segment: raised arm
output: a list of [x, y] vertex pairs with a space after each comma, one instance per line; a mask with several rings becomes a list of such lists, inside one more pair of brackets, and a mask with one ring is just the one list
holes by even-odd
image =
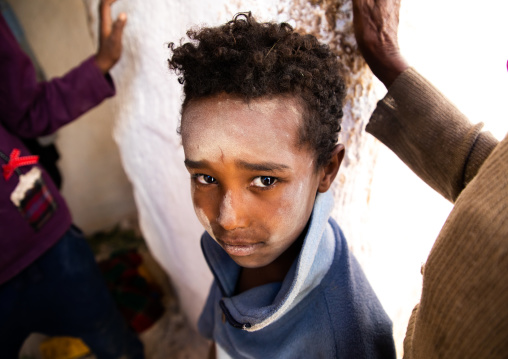
[[383, 100], [379, 102], [366, 129], [394, 152], [424, 181], [450, 201], [454, 202], [460, 193], [476, 174], [478, 170], [498, 142], [489, 132], [481, 132], [482, 124], [472, 125], [464, 115], [442, 94], [429, 82], [408, 65], [399, 50], [397, 34], [400, 0], [353, 0], [355, 34], [358, 45], [367, 63], [373, 72], [385, 85], [389, 91]]
[[121, 44], [122, 32], [125, 21], [125, 15], [121, 15], [117, 21], [112, 22], [109, 7], [114, 0], [101, 2], [101, 37], [99, 49], [96, 55], [91, 57], [62, 77], [45, 82], [37, 83], [35, 71], [28, 56], [22, 51], [3, 18], [0, 15], [0, 120], [9, 131], [21, 137], [30, 138], [48, 134], [53, 132], [81, 115], [115, 93], [113, 82], [107, 72], [119, 59], [121, 52]]

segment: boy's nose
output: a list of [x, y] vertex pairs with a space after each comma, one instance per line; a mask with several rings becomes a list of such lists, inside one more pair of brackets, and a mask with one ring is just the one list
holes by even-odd
[[218, 224], [224, 229], [229, 231], [230, 230], [247, 227], [248, 223], [247, 214], [245, 211], [246, 205], [239, 194], [234, 194], [230, 191], [225, 194], [222, 200], [220, 207], [219, 213], [219, 217], [217, 219]]

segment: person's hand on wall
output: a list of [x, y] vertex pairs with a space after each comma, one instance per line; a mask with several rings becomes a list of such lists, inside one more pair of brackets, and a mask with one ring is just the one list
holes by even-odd
[[401, 54], [399, 49], [397, 36], [399, 19], [400, 0], [353, 0], [354, 28], [356, 39], [360, 50], [370, 68], [376, 77], [377, 77], [384, 83], [387, 88], [391, 85], [398, 75], [408, 68], [409, 66]]
[[101, 71], [105, 74], [114, 66], [121, 56], [122, 50], [122, 38], [123, 30], [127, 20], [127, 17], [125, 13], [120, 13], [117, 19], [113, 22], [111, 15], [111, 5], [117, 0], [101, 0], [99, 7], [100, 16], [99, 35], [99, 48], [94, 60]]

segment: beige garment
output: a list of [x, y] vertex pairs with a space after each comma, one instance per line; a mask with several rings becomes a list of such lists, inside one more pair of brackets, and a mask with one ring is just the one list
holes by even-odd
[[499, 143], [489, 132], [480, 132], [482, 125], [473, 125], [436, 89], [413, 69], [408, 69], [394, 82], [385, 98], [379, 103], [366, 129], [389, 147], [418, 175], [433, 188], [455, 204], [432, 249], [424, 269], [422, 295], [419, 305], [413, 311], [404, 342], [404, 358], [508, 358], [508, 136]]

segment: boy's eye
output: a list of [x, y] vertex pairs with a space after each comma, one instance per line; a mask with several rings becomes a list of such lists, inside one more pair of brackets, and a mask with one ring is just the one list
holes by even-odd
[[252, 186], [259, 187], [263, 188], [271, 186], [277, 182], [277, 178], [276, 177], [264, 176], [259, 176], [254, 179], [251, 184]]
[[197, 174], [199, 175], [195, 175], [194, 177], [197, 181], [198, 182], [202, 184], [214, 184], [218, 181], [213, 177], [208, 175], [201, 174]]

